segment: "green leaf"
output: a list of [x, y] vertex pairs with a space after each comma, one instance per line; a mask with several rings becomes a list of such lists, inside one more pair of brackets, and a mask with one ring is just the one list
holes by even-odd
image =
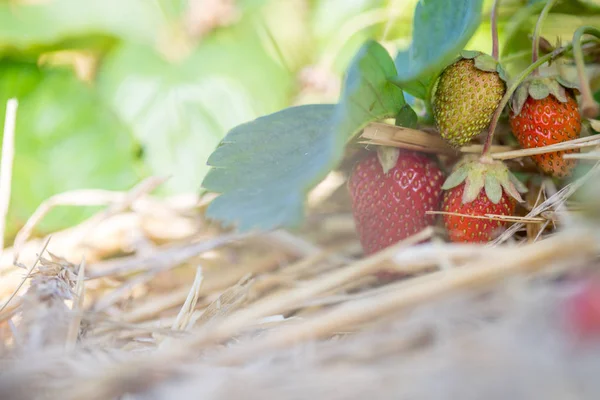
[[302, 221], [304, 199], [307, 191], [321, 180], [338, 162], [347, 137], [335, 132], [330, 122], [335, 109], [332, 105], [305, 105], [286, 109], [239, 126], [231, 130], [208, 160], [208, 164], [213, 167], [204, 180], [203, 187], [208, 190], [222, 194], [209, 205], [207, 212], [208, 217], [219, 220], [227, 224], [237, 224], [239, 230], [262, 229], [266, 230], [285, 225], [297, 225]]
[[[15, 153], [11, 202], [8, 219], [8, 237], [14, 235], [40, 204], [52, 195], [75, 189], [90, 188], [126, 190], [138, 181], [139, 177], [135, 170], [135, 145], [126, 127], [121, 124], [116, 116], [106, 108], [90, 87], [77, 80], [70, 72], [58, 70], [52, 71], [39, 70], [33, 65], [0, 63], [0, 129], [4, 123], [4, 112], [7, 99], [14, 96], [19, 100], [15, 136]], [[91, 209], [78, 207], [60, 207], [51, 212], [41, 223], [39, 233], [46, 233], [71, 226], [90, 215]]]
[[418, 121], [418, 117], [415, 111], [406, 103], [400, 110], [396, 116], [395, 125], [407, 128], [416, 128]]
[[130, 128], [143, 147], [145, 163], [154, 174], [171, 175], [163, 189], [171, 193], [196, 192], [208, 169], [205, 162], [212, 151], [227, 132], [235, 126], [286, 106], [293, 81], [289, 73], [267, 54], [249, 24], [242, 24], [206, 38], [198, 48], [186, 59], [179, 63], [170, 63], [161, 58], [153, 49], [146, 46], [129, 44], [120, 47], [106, 59], [99, 73], [99, 89], [107, 101]]
[[[403, 91], [417, 98], [425, 100], [429, 97], [431, 87], [435, 77], [433, 73], [432, 75], [421, 78], [408, 81], [404, 81], [399, 84]], [[401, 65], [405, 65], [409, 64], [409, 52], [400, 52], [396, 57], [395, 62], [396, 66]], [[392, 82], [397, 82], [397, 77], [392, 78]]]
[[362, 46], [349, 67], [340, 101], [336, 109], [333, 122], [337, 130], [348, 138], [353, 136], [371, 122], [395, 116], [405, 104], [403, 91], [389, 81], [396, 73], [393, 61], [386, 50], [381, 45], [374, 41], [368, 41]]
[[409, 49], [398, 54], [396, 61], [396, 66], [398, 70], [397, 82], [401, 85], [424, 79], [438, 73], [459, 54], [476, 30], [481, 21], [482, 0], [457, 0], [453, 1], [441, 0], [422, 0], [417, 4], [413, 22], [413, 39]]
[[208, 163], [212, 168], [203, 181], [203, 188], [221, 194], [210, 205], [207, 211], [208, 217], [237, 227], [242, 231], [253, 229], [270, 229], [282, 226], [296, 226], [302, 221], [304, 200], [307, 192], [328, 174], [341, 161], [346, 142], [371, 121], [395, 116], [405, 104], [401, 90], [389, 83], [388, 79], [395, 74], [393, 61], [385, 49], [375, 42], [366, 42], [350, 65], [339, 104], [334, 107], [330, 105], [309, 105], [289, 108], [236, 127], [230, 131], [210, 157]]

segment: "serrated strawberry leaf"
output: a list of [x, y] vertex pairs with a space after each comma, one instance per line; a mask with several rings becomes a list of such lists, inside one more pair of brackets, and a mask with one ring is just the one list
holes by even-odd
[[[399, 81], [397, 77], [394, 77], [392, 80], [394, 83], [401, 87], [403, 91], [417, 98], [421, 99], [425, 99], [428, 97], [434, 76], [425, 76], [421, 78], [408, 81]], [[400, 52], [396, 57], [395, 62], [396, 66], [401, 65], [406, 65], [410, 63], [410, 57], [409, 52]]]
[[309, 105], [289, 108], [236, 127], [229, 132], [220, 145], [209, 158], [208, 163], [212, 168], [202, 183], [205, 189], [222, 194], [210, 204], [207, 213], [210, 218], [220, 220], [227, 224], [236, 224], [240, 232], [252, 229], [271, 229], [286, 224], [297, 225], [302, 219], [305, 193], [326, 175], [340, 158], [339, 153], [345, 142], [345, 138], [336, 136], [330, 123], [335, 107], [331, 105]]
[[377, 42], [370, 40], [363, 45], [354, 58], [348, 70], [343, 91], [333, 119], [334, 128], [343, 135], [351, 137], [363, 128], [370, 122], [395, 116], [405, 104], [402, 90], [390, 82], [389, 78], [395, 76], [396, 72], [393, 61], [386, 50]]
[[[399, 75], [393, 80], [402, 87], [415, 87], [415, 81], [427, 82], [440, 71], [457, 56], [475, 32], [481, 20], [482, 6], [483, 0], [422, 0], [417, 4], [413, 20], [413, 39], [410, 47], [405, 51], [400, 52], [396, 59], [396, 67]], [[409, 91], [414, 95], [423, 99], [426, 94], [422, 91]]]
[[306, 105], [289, 108], [232, 128], [209, 158], [208, 165], [212, 167], [202, 183], [204, 189], [221, 194], [208, 206], [207, 216], [228, 225], [236, 225], [240, 232], [255, 229], [266, 230], [284, 226], [298, 226], [303, 219], [305, 197], [308, 191], [324, 178], [341, 160], [346, 143], [370, 122], [395, 116], [405, 104], [402, 91], [390, 83], [389, 79], [396, 73], [393, 61], [385, 49], [375, 42], [369, 41], [363, 45], [349, 67], [339, 105]]

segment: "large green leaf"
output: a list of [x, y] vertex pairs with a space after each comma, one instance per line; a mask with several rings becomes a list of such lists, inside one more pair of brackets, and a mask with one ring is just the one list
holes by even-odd
[[482, 0], [422, 0], [417, 5], [414, 16], [413, 24], [413, 38], [409, 49], [398, 54], [396, 61], [396, 66], [399, 76], [395, 79], [400, 85], [407, 84], [420, 80], [426, 82], [430, 76], [434, 75], [443, 69], [451, 60], [455, 58], [469, 40], [481, 22]]
[[[419, 99], [427, 99], [431, 85], [437, 74], [437, 72], [418, 78], [399, 83], [396, 77], [391, 80], [399, 85], [405, 92]], [[399, 52], [395, 60], [396, 65], [408, 65], [410, 62], [410, 56], [409, 52]]]
[[339, 105], [334, 107], [329, 105], [309, 105], [289, 108], [237, 127], [230, 131], [207, 161], [212, 168], [203, 182], [204, 189], [222, 194], [210, 204], [207, 213], [209, 217], [237, 227], [241, 230], [260, 229], [270, 229], [282, 226], [296, 226], [302, 221], [304, 200], [307, 192], [321, 180], [342, 159], [345, 143], [370, 121], [395, 116], [405, 103], [401, 90], [389, 83], [389, 78], [395, 74], [393, 61], [385, 49], [375, 42], [366, 43], [350, 65]]
[[239, 126], [230, 131], [221, 144], [209, 158], [208, 163], [213, 167], [204, 180], [203, 186], [208, 190], [222, 194], [211, 203], [208, 209], [208, 216], [228, 224], [237, 224], [238, 230], [269, 229], [284, 225], [297, 225], [302, 219], [305, 193], [316, 184], [335, 166], [345, 142], [345, 137], [335, 134], [330, 120], [335, 107], [328, 105], [307, 105], [287, 109]]
[[99, 89], [118, 115], [128, 124], [144, 148], [144, 160], [153, 173], [172, 176], [165, 186], [165, 190], [172, 192], [196, 192], [207, 170], [206, 160], [226, 132], [237, 125], [282, 108], [289, 103], [289, 95], [293, 81], [291, 75], [266, 52], [250, 26], [242, 24], [206, 38], [188, 58], [179, 63], [170, 63], [161, 58], [153, 49], [146, 46], [124, 45], [108, 57], [99, 73]]
[[[74, 189], [87, 188], [98, 188], [125, 190], [132, 186], [139, 178], [135, 170], [135, 145], [129, 132], [110, 111], [106, 109], [91, 88], [80, 82], [69, 71], [40, 71], [32, 64], [10, 64], [5, 62], [0, 65], [0, 91], [1, 129], [4, 123], [4, 112], [7, 99], [14, 96], [20, 100], [17, 116], [12, 194], [7, 235], [11, 237], [39, 205], [42, 201], [55, 194]], [[67, 207], [54, 210], [40, 225], [41, 234], [70, 226], [89, 215], [90, 209]]]
[[349, 66], [342, 94], [334, 116], [334, 126], [349, 138], [370, 122], [394, 116], [403, 107], [405, 103], [402, 91], [388, 80], [397, 73], [388, 51], [375, 41], [368, 41], [361, 48]]

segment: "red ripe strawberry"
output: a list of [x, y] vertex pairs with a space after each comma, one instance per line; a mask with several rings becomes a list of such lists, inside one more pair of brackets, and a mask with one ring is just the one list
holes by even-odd
[[[555, 79], [537, 77], [532, 80], [524, 82], [515, 93], [509, 117], [512, 130], [522, 148], [535, 148], [559, 143], [578, 138], [581, 131], [581, 118], [572, 88], [565, 87]], [[574, 159], [562, 159], [564, 154], [579, 151], [573, 149], [565, 151], [554, 152], [531, 156], [541, 171], [547, 174], [557, 177], [565, 177], [570, 175], [576, 164]]]
[[426, 214], [427, 211], [437, 211], [441, 201], [443, 174], [434, 160], [421, 153], [388, 148], [380, 148], [377, 153], [371, 154], [357, 164], [349, 180], [349, 189], [351, 197], [353, 213], [359, 237], [366, 254], [371, 254], [410, 236], [435, 223], [435, 216]]
[[514, 212], [517, 201], [522, 201], [519, 193], [527, 190], [510, 172], [504, 163], [498, 161], [486, 160], [482, 161], [468, 155], [459, 163], [443, 185], [444, 195], [442, 209], [445, 213], [443, 220], [451, 241], [458, 242], [485, 243], [493, 239], [506, 227], [504, 222], [486, 218], [487, 214], [511, 216]]
[[[516, 204], [516, 200], [503, 191], [503, 193], [499, 202], [495, 204], [488, 198], [484, 190], [481, 190], [476, 199], [469, 203], [463, 204], [462, 201], [465, 183], [453, 189], [444, 193], [443, 207], [442, 211], [470, 215], [486, 216], [486, 214], [505, 215], [509, 216], [514, 214]], [[443, 219], [451, 241], [456, 242], [487, 243], [493, 239], [504, 230], [506, 224], [505, 222], [488, 219], [480, 219], [444, 214]]]

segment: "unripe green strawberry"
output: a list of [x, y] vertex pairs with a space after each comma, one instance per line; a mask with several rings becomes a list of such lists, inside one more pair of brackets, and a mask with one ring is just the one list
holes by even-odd
[[494, 112], [506, 91], [505, 75], [499, 63], [490, 56], [479, 52], [464, 51], [460, 59], [447, 67], [439, 77], [433, 97], [433, 112], [436, 124], [441, 136], [453, 146], [458, 147], [466, 144], [488, 127]]

